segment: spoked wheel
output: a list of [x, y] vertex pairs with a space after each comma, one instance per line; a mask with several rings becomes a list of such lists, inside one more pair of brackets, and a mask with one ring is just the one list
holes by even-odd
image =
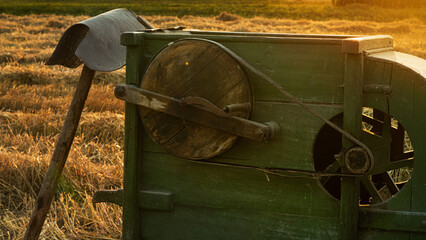
[[[375, 162], [373, 168], [365, 175], [361, 177], [360, 196], [360, 204], [365, 205], [373, 204], [383, 202], [391, 198], [397, 194], [411, 177], [414, 158], [414, 151], [409, 137], [401, 123], [387, 114], [376, 109], [364, 107], [362, 119], [363, 125], [363, 131], [361, 139], [373, 152], [375, 157]], [[320, 131], [317, 137], [314, 148], [314, 162], [316, 171], [326, 173], [319, 180], [323, 187], [335, 198], [340, 199], [341, 183], [341, 176], [332, 175], [341, 172], [340, 165], [336, 159], [342, 147], [342, 136], [326, 124]], [[331, 120], [342, 127], [343, 114], [339, 114]]]

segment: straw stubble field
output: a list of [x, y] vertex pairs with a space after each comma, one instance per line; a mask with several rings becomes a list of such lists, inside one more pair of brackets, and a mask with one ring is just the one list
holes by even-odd
[[[44, 15], [17, 16], [1, 14], [0, 20], [0, 239], [22, 239], [37, 193], [45, 173], [81, 70], [48, 66], [43, 64], [52, 52], [61, 35], [67, 27], [88, 17], [85, 16], [66, 16]], [[121, 208], [111, 204], [98, 204], [96, 208], [91, 204], [91, 197], [96, 190], [121, 188], [122, 178], [124, 105], [112, 95], [115, 84], [124, 82], [124, 69], [111, 73], [97, 73], [84, 110], [79, 128], [57, 191], [55, 199], [41, 236], [47, 239], [118, 239], [121, 233]], [[332, 20], [322, 21], [256, 18], [243, 18], [228, 14], [223, 14], [217, 17], [200, 17], [186, 16], [181, 18], [161, 16], [148, 16], [147, 18], [155, 27], [167, 27], [179, 25], [202, 30], [298, 33], [357, 34], [388, 34], [394, 37], [396, 50], [426, 58], [426, 28], [425, 21], [414, 18], [391, 22]]]

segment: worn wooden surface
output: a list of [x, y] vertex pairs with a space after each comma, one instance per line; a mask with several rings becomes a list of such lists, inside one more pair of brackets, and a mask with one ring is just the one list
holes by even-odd
[[[269, 173], [267, 168], [279, 169], [314, 170], [313, 149], [316, 136], [323, 123], [311, 116], [259, 79], [248, 74], [254, 90], [255, 99], [252, 119], [261, 122], [276, 120], [281, 128], [281, 135], [267, 143], [255, 143], [242, 139], [226, 152], [207, 161], [187, 161], [168, 154], [147, 137], [142, 128], [138, 130], [143, 139], [138, 139], [138, 149], [142, 151], [133, 161], [138, 162], [138, 186], [145, 191], [157, 190], [173, 192], [175, 199], [174, 211], [169, 212], [141, 210], [138, 222], [141, 230], [140, 237], [147, 239], [312, 239], [339, 239], [341, 211], [350, 214], [358, 208], [356, 192], [359, 187], [348, 184], [347, 206], [340, 208], [340, 202], [328, 194], [317, 179], [297, 175], [279, 176]], [[318, 112], [329, 119], [343, 111], [343, 93], [344, 67], [341, 46], [334, 41], [310, 40], [296, 41], [282, 41], [276, 38], [263, 41], [254, 37], [235, 39], [215, 36], [215, 39], [242, 57], [252, 65], [269, 76], [301, 100], [307, 102]], [[418, 149], [425, 145], [422, 122], [414, 117], [426, 118], [421, 103], [426, 101], [425, 79], [409, 66], [399, 64], [392, 60], [375, 58], [376, 54], [371, 54], [364, 61], [364, 83], [390, 85], [393, 91], [389, 95], [371, 92], [364, 94], [362, 105], [376, 108], [397, 118], [409, 133], [416, 149], [413, 178], [394, 197], [382, 203], [362, 208], [369, 209], [383, 209], [403, 211], [424, 211], [425, 203], [424, 177], [416, 169], [426, 172], [424, 157], [418, 155]], [[391, 233], [385, 230], [372, 228], [384, 222], [390, 222], [396, 215], [379, 216], [381, 218], [360, 226], [359, 239], [389, 239], [393, 237], [404, 239], [422, 239], [420, 233], [409, 233], [397, 228]], [[141, 34], [144, 38], [142, 58], [148, 60], [170, 41], [185, 36], [168, 34]], [[355, 231], [358, 226], [349, 224], [350, 231]], [[209, 38], [208, 34], [198, 36]], [[142, 63], [141, 70], [147, 66]]]
[[[272, 42], [257, 40], [238, 42], [225, 38], [218, 41], [238, 55], [251, 65], [266, 74], [279, 84], [289, 92], [298, 97], [299, 100], [309, 103], [343, 103], [343, 88], [342, 88], [344, 68], [343, 69], [344, 56], [341, 52], [341, 39], [339, 45], [334, 42], [319, 42], [310, 41], [306, 43], [297, 42], [296, 40], [291, 43], [286, 43], [277, 38]], [[252, 85], [255, 90], [255, 99], [259, 101], [290, 101], [284, 96], [271, 86], [267, 85], [264, 81], [248, 73]], [[152, 57], [163, 47], [172, 41], [185, 36], [168, 35], [166, 40], [161, 39], [159, 40], [155, 39], [156, 35], [146, 35], [145, 57]], [[210, 36], [202, 35], [198, 37], [210, 39]]]
[[[182, 99], [178, 99], [153, 92], [130, 85], [126, 84], [120, 84], [115, 89], [115, 96], [120, 99], [125, 101], [156, 112], [163, 113], [170, 117], [174, 117], [188, 121], [186, 122], [201, 124], [198, 128], [207, 127], [216, 129], [228, 133], [255, 141], [261, 142], [269, 139], [274, 136], [274, 133], [279, 131], [275, 124], [269, 123], [268, 124], [256, 122], [240, 117], [233, 115], [242, 115], [241, 112], [248, 113], [251, 109], [252, 103], [241, 104], [246, 106], [243, 111], [236, 111], [227, 113], [222, 109], [217, 108], [214, 104], [203, 98], [197, 97], [185, 97]], [[208, 141], [199, 135], [189, 135], [188, 138], [197, 137], [204, 141]], [[215, 141], [223, 140], [226, 142], [227, 139], [218, 139]], [[209, 142], [214, 146], [216, 143]], [[192, 158], [196, 159], [197, 154]], [[166, 121], [162, 124], [168, 124]], [[160, 138], [165, 136], [159, 136]]]
[[[123, 199], [123, 231], [122, 235], [123, 239], [137, 239], [139, 235], [139, 217], [137, 193], [138, 188], [137, 181], [138, 174], [137, 159], [141, 152], [138, 148], [138, 144], [142, 135], [137, 132], [143, 127], [138, 124], [139, 120], [138, 108], [136, 104], [126, 103], [125, 106], [125, 128], [124, 149], [123, 176], [124, 174], [123, 185], [124, 192]], [[126, 83], [135, 85], [139, 82], [142, 72], [141, 65], [146, 64], [141, 56], [142, 50], [141, 46], [127, 46], [126, 63]]]
[[[239, 103], [249, 103], [253, 106], [251, 87], [241, 66], [230, 56], [214, 44], [197, 40], [187, 40], [171, 44], [159, 53], [150, 64], [143, 78], [140, 87], [144, 89], [178, 99], [186, 97], [202, 97], [215, 105], [222, 110], [227, 105]], [[206, 159], [224, 152], [236, 142], [237, 136], [192, 122], [144, 108], [140, 108], [145, 127], [153, 139], [167, 151], [179, 157], [191, 159]], [[241, 112], [236, 116], [246, 118], [250, 117], [251, 111]]]
[[38, 239], [55, 193], [56, 188], [70, 150], [83, 108], [88, 95], [95, 72], [87, 67], [84, 66], [70, 106], [61, 132], [50, 162], [48, 170], [44, 179], [40, 190], [29, 222], [26, 231], [24, 238], [26, 240], [31, 240]]
[[413, 232], [426, 234], [426, 229], [422, 223], [426, 217], [426, 213], [422, 212], [408, 211], [399, 211], [380, 209], [370, 209], [368, 210], [360, 211], [360, 227], [367, 228], [371, 228], [392, 231], [396, 231]]
[[[351, 54], [347, 53], [345, 57], [344, 100], [343, 129], [358, 139], [360, 139], [362, 128], [362, 108], [364, 69], [363, 54]], [[340, 239], [345, 240], [354, 240], [358, 239], [358, 209], [360, 193], [360, 181], [359, 177], [342, 177], [341, 182], [340, 213]], [[344, 157], [346, 153], [350, 148], [355, 147], [354, 143], [343, 137], [342, 142], [342, 155], [340, 164], [343, 173], [348, 173], [350, 172], [345, 164]]]
[[381, 35], [383, 36], [366, 36], [354, 38], [348, 38], [343, 40], [342, 47], [342, 51], [343, 53], [347, 53], [358, 54], [368, 50], [376, 49], [389, 48], [393, 47], [393, 39], [391, 36], [385, 35]]
[[[316, 180], [302, 177], [283, 177], [267, 174], [259, 170], [249, 169], [239, 166], [227, 166], [211, 164], [205, 161], [199, 162], [190, 162], [162, 153], [153, 153], [143, 152], [140, 166], [141, 172], [140, 185], [147, 189], [162, 189], [175, 193], [174, 201], [175, 211], [169, 213], [148, 211], [141, 211], [141, 225], [144, 231], [143, 235], [150, 239], [197, 239], [204, 235], [208, 239], [238, 239], [253, 235], [248, 239], [280, 238], [285, 239], [289, 236], [299, 236], [293, 239], [314, 238], [332, 236], [336, 236], [338, 208], [337, 200], [332, 198], [318, 187]], [[307, 222], [321, 223], [321, 227], [293, 232], [297, 229], [303, 229]], [[169, 231], [158, 231], [159, 226], [170, 226]], [[234, 229], [228, 233], [223, 228]], [[307, 216], [316, 216], [312, 220]]]
[[[253, 114], [251, 120], [259, 122], [276, 121], [280, 127], [280, 133], [266, 142], [258, 142], [242, 138], [236, 142], [234, 146], [222, 154], [212, 159], [217, 162], [229, 162], [235, 164], [260, 167], [277, 168], [287, 168], [314, 171], [315, 170], [312, 157], [312, 152], [318, 132], [323, 125], [321, 121], [313, 117], [306, 111], [301, 111], [299, 106], [295, 104], [283, 102], [265, 102], [255, 102]], [[309, 106], [325, 117], [331, 118], [343, 111], [343, 105], [338, 105], [313, 104]], [[165, 152], [162, 148], [150, 140], [148, 136], [144, 136], [143, 151], [154, 152]], [[293, 127], [296, 122], [298, 127]]]

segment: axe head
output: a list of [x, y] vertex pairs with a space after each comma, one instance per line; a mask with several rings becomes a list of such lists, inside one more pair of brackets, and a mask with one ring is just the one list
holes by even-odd
[[46, 63], [48, 65], [62, 65], [71, 68], [76, 68], [82, 63], [92, 70], [105, 72], [117, 70], [125, 65], [126, 54], [125, 47], [120, 44], [120, 37], [123, 32], [142, 30], [149, 28], [154, 28], [144, 19], [139, 17], [131, 11], [126, 9], [115, 9], [78, 23], [68, 28], [61, 38], [53, 53]]

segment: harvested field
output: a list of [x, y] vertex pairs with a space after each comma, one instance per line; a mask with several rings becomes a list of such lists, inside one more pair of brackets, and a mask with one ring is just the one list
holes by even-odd
[[[0, 14], [0, 21], [0, 239], [22, 239], [35, 199], [48, 165], [81, 69], [69, 69], [57, 66], [51, 67], [43, 64], [53, 51], [62, 33], [72, 24], [87, 18], [87, 16], [73, 16], [39, 15], [19, 16]], [[97, 73], [84, 110], [79, 128], [57, 191], [55, 199], [41, 236], [46, 239], [118, 239], [121, 235], [121, 208], [111, 204], [99, 204], [95, 210], [91, 202], [91, 197], [97, 189], [114, 189], [122, 187], [122, 175], [124, 114], [124, 104], [113, 96], [113, 91], [116, 84], [124, 82], [124, 69], [111, 73]], [[186, 26], [193, 29], [247, 32], [268, 32], [330, 34], [351, 34], [368, 35], [385, 34], [394, 36], [396, 50], [426, 58], [426, 24], [423, 20], [415, 18], [386, 22], [335, 20], [314, 21], [310, 20], [272, 19], [259, 17], [245, 18], [227, 13], [213, 17], [184, 16], [180, 18], [169, 16], [147, 16], [146, 18], [156, 27]]]

